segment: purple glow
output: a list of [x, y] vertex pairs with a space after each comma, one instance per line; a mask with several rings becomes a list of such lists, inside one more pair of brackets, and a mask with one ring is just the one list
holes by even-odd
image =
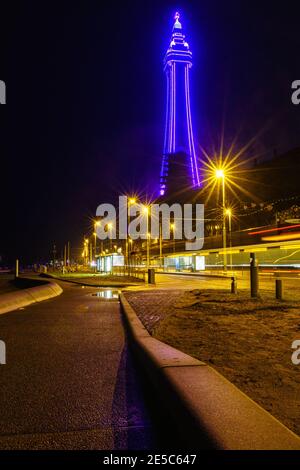
[[174, 62], [173, 67], [173, 143], [172, 152], [175, 152], [176, 144], [176, 67], [175, 69], [176, 65]]
[[191, 178], [191, 185], [194, 187], [200, 187], [200, 181], [194, 142], [191, 111], [189, 75], [189, 69], [192, 65], [192, 54], [189, 48], [189, 44], [185, 41], [185, 37], [182, 31], [182, 26], [179, 21], [180, 15], [176, 12], [171, 40], [165, 58], [164, 64], [167, 80], [167, 98], [166, 121], [164, 140], [164, 150], [162, 160], [160, 179], [160, 194], [165, 193], [168, 170], [169, 155], [179, 152], [183, 152], [188, 156]]

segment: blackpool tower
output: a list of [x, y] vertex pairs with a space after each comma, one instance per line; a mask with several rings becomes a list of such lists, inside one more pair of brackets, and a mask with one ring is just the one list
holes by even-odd
[[185, 173], [186, 180], [190, 188], [195, 188], [200, 187], [200, 177], [194, 141], [190, 101], [190, 72], [192, 65], [192, 53], [183, 33], [182, 25], [179, 20], [180, 16], [178, 11], [175, 16], [175, 22], [173, 28], [171, 40], [164, 61], [164, 70], [166, 74], [167, 82], [167, 93], [166, 114], [164, 146], [160, 179], [160, 195], [163, 196], [168, 192], [172, 169], [172, 164], [180, 159], [183, 164], [180, 171]]

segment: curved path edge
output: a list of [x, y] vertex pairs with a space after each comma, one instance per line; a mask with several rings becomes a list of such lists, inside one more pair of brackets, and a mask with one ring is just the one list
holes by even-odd
[[33, 287], [20, 289], [20, 290], [5, 294], [0, 295], [0, 314], [4, 314], [17, 309], [25, 307], [34, 303], [43, 301], [57, 296], [61, 294], [63, 290], [57, 283], [50, 281], [45, 283], [38, 280], [30, 279], [31, 283], [36, 283], [37, 285]]
[[300, 438], [210, 366], [152, 337], [148, 332], [123, 294], [120, 297], [121, 308], [124, 315], [126, 327], [129, 338], [129, 343], [146, 373], [156, 394], [158, 406], [163, 406], [168, 410], [173, 422], [187, 447], [201, 449], [252, 450], [300, 450]]

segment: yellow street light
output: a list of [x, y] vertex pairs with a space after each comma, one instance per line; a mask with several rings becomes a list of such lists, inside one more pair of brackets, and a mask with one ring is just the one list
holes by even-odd
[[217, 179], [224, 178], [225, 176], [225, 174], [224, 169], [220, 168], [217, 168], [215, 171], [215, 176]]

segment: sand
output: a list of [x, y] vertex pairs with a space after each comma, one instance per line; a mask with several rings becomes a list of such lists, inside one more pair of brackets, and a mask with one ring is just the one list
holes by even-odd
[[278, 301], [273, 299], [270, 292], [261, 292], [261, 299], [249, 299], [249, 292], [241, 291], [237, 296], [224, 291], [209, 290], [176, 291], [126, 292], [126, 297], [132, 305], [150, 333], [156, 338], [173, 346], [192, 356], [208, 363], [264, 408], [300, 436], [300, 365], [294, 365], [291, 360], [292, 351], [291, 346], [295, 339], [300, 340], [300, 301]]

